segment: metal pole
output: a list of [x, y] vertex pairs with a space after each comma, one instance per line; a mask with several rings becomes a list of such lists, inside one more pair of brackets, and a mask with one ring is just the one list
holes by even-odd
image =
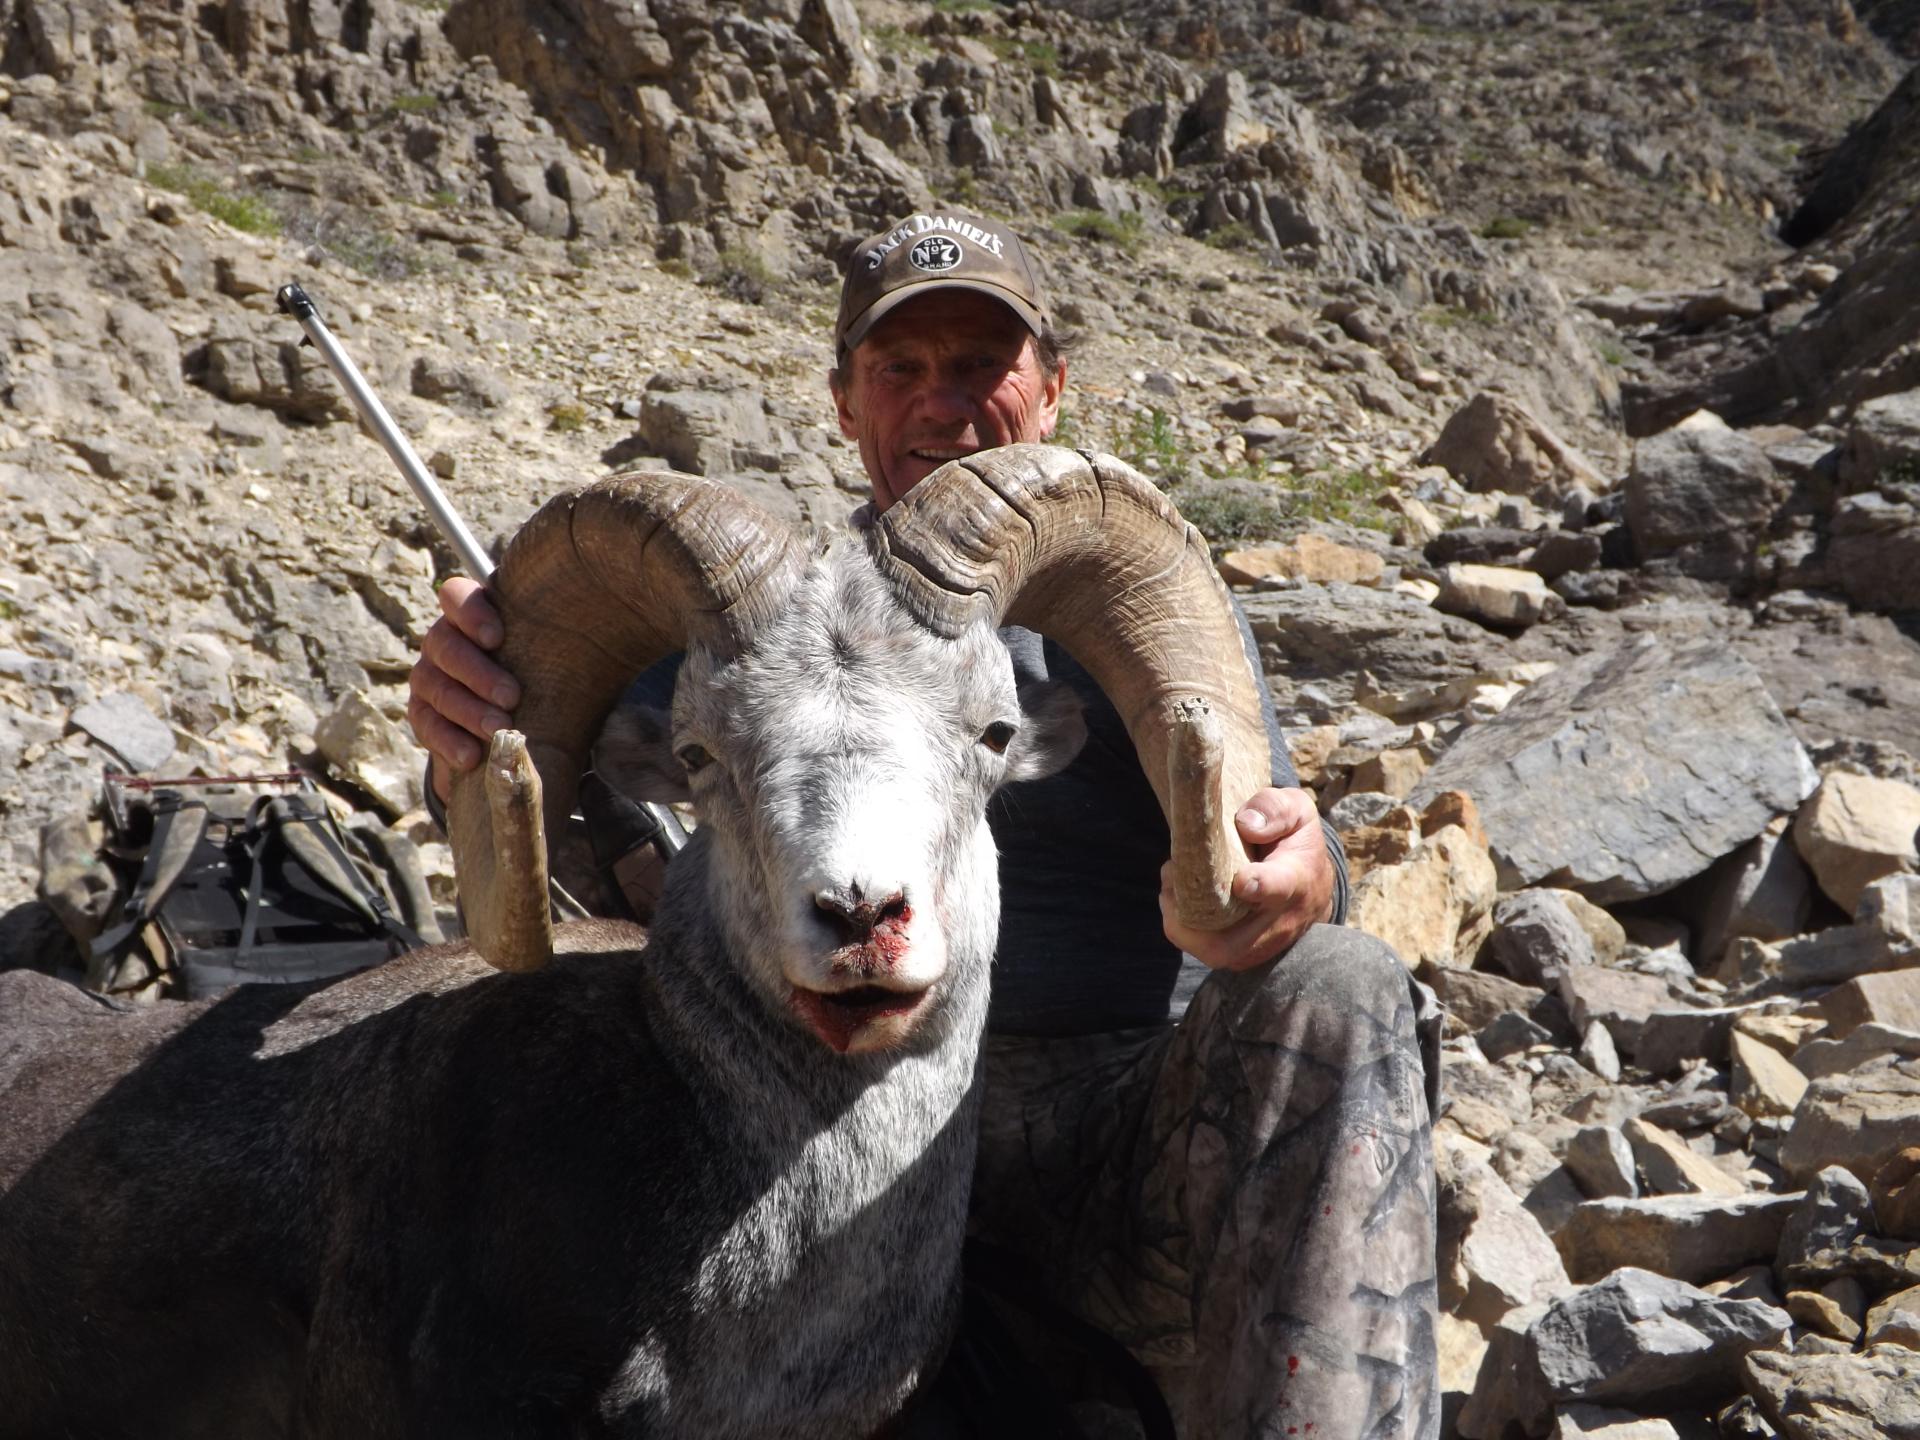
[[316, 305], [297, 283], [288, 283], [277, 292], [278, 310], [297, 319], [308, 339], [323, 356], [368, 427], [398, 467], [444, 537], [455, 550], [468, 574], [475, 580], [485, 582], [492, 574], [492, 563], [356, 367], [319, 316]]

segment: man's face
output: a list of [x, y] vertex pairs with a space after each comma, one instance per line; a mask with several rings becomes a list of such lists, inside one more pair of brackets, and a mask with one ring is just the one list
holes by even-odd
[[849, 356], [841, 378], [833, 387], [842, 435], [857, 442], [871, 484], [875, 509], [882, 512], [947, 461], [1001, 445], [1046, 440], [1054, 430], [1066, 372], [1063, 362], [1050, 375], [1042, 370], [1032, 334], [1010, 309], [988, 296], [971, 291], [939, 290], [903, 303], [875, 326]]

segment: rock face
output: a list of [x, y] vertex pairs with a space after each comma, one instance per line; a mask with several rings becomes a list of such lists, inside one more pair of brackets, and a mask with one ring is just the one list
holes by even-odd
[[1895, 1344], [1883, 1344], [1855, 1354], [1814, 1353], [1806, 1355], [1759, 1351], [1746, 1355], [1743, 1364], [1747, 1390], [1757, 1398], [1768, 1420], [1791, 1440], [1892, 1440], [1920, 1436], [1920, 1352]]
[[1794, 843], [1827, 894], [1847, 912], [1853, 912], [1866, 886], [1878, 878], [1920, 865], [1920, 789], [1891, 780], [1837, 772], [1827, 777], [1796, 814], [1793, 827]]
[[1725, 1197], [1682, 1195], [1626, 1199], [1597, 1199], [1579, 1208], [1556, 1238], [1573, 1280], [1592, 1281], [1624, 1265], [1640, 1265], [1676, 1279], [1699, 1283], [1719, 1278], [1749, 1264], [1772, 1261], [1778, 1251], [1783, 1230], [1800, 1205], [1800, 1194]]
[[1772, 516], [1788, 492], [1762, 447], [1746, 436], [1728, 428], [1718, 417], [1704, 414], [1638, 444], [1624, 493], [1626, 520], [1640, 554], [1652, 558], [1669, 557], [1686, 575], [1728, 581], [1743, 578]]
[[1780, 1163], [1791, 1175], [1804, 1176], [1828, 1165], [1844, 1166], [1865, 1182], [1920, 1131], [1920, 1060], [1890, 1056], [1868, 1063], [1851, 1072], [1815, 1080], [1801, 1100], [1780, 1151]]
[[1792, 811], [1817, 782], [1809, 760], [1750, 667], [1713, 646], [1671, 651], [1656, 641], [1641, 640], [1616, 651], [1574, 661], [1537, 683], [1494, 719], [1464, 734], [1431, 769], [1411, 798], [1416, 803], [1443, 789], [1462, 789], [1475, 796], [1505, 885], [1559, 884], [1603, 902], [1657, 894], [1702, 871], [1722, 855], [1760, 833], [1775, 816]]

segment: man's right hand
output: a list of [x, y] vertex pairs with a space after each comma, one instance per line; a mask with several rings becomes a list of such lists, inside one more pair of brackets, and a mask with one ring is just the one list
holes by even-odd
[[503, 641], [503, 624], [478, 583], [458, 576], [445, 582], [437, 592], [443, 615], [425, 635], [419, 660], [410, 674], [408, 718], [417, 739], [436, 761], [431, 768], [435, 792], [443, 802], [447, 799], [450, 772], [469, 770], [482, 760], [485, 740], [510, 723], [510, 711], [520, 700], [519, 682], [487, 656]]

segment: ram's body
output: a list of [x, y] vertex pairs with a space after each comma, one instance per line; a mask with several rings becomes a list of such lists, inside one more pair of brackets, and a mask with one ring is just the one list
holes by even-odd
[[[887, 1420], [937, 1361], [950, 1328], [973, 1145], [974, 1075], [998, 920], [997, 877], [984, 807], [995, 786], [1063, 765], [1082, 738], [1077, 709], [1016, 691], [995, 627], [1007, 617], [1063, 637], [1113, 695], [1171, 820], [1177, 896], [1227, 924], [1234, 839], [1220, 796], [1248, 793], [1268, 762], [1251, 676], [1207, 549], [1150, 485], [1114, 461], [1014, 446], [929, 476], [864, 534], [821, 550], [713, 483], [667, 475], [618, 476], [546, 506], [513, 542], [491, 582], [508, 618], [504, 658], [526, 683], [524, 747], [498, 736], [485, 775], [456, 778], [450, 821], [474, 948], [429, 950], [324, 989], [245, 988], [210, 1003], [123, 1014], [40, 976], [0, 976], [0, 1437], [338, 1436], [858, 1437]], [[676, 864], [651, 937], [605, 922], [549, 931], [539, 810], [563, 817], [582, 759], [627, 676], [681, 647], [688, 653], [651, 773], [684, 771], [703, 824]]]

